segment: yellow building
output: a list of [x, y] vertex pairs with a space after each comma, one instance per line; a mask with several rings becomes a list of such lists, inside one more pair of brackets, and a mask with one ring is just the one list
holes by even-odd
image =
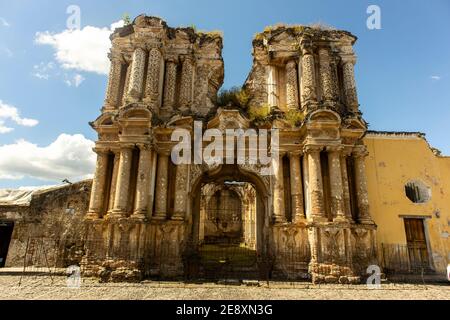
[[369, 155], [366, 159], [366, 166], [368, 186], [368, 193], [372, 216], [378, 226], [377, 233], [377, 241], [380, 252], [379, 260], [384, 266], [395, 270], [411, 268], [418, 265], [427, 266], [441, 274], [445, 272], [450, 256], [449, 234], [450, 218], [450, 157], [441, 156], [439, 151], [429, 146], [422, 133], [382, 132], [369, 131], [364, 139]]

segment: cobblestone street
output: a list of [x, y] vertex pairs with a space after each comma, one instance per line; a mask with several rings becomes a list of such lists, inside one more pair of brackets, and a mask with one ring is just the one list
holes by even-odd
[[450, 300], [450, 286], [444, 283], [431, 285], [407, 284], [383, 284], [381, 289], [368, 289], [366, 285], [313, 285], [309, 283], [292, 283], [272, 282], [268, 285], [267, 283], [252, 283], [252, 285], [221, 285], [213, 283], [193, 284], [187, 284], [179, 282], [168, 282], [146, 281], [139, 283], [100, 283], [93, 279], [83, 279], [80, 288], [67, 288], [67, 278], [63, 276], [53, 276], [53, 281], [50, 277], [34, 276], [0, 275], [0, 299], [65, 299], [74, 299], [78, 300], [93, 299], [168, 299], [173, 300], [182, 299], [186, 300], [227, 299], [254, 299], [259, 300], [280, 299], [284, 300], [293, 299], [413, 299]]

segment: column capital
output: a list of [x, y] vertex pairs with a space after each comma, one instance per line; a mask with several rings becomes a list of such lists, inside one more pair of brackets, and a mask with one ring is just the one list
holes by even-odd
[[352, 154], [355, 158], [364, 158], [369, 155], [369, 152], [368, 152], [366, 147], [364, 146], [358, 146], [354, 147]]
[[289, 151], [288, 154], [289, 158], [294, 157], [300, 157], [302, 154], [303, 156], [304, 150], [295, 150], [293, 151]]
[[152, 145], [149, 143], [136, 143], [136, 145], [141, 151], [146, 150], [144, 151], [148, 151], [152, 150]]
[[128, 142], [122, 142], [119, 144], [119, 148], [121, 152], [123, 150], [134, 149], [136, 145], [136, 144]]
[[342, 145], [335, 145], [331, 146], [326, 146], [326, 151], [330, 152], [331, 153], [336, 153], [341, 152], [345, 149], [344, 148]]
[[93, 147], [92, 150], [98, 155], [105, 155], [109, 153], [110, 151], [110, 149], [105, 147]]
[[303, 149], [303, 152], [306, 153], [317, 153], [321, 152], [324, 148], [324, 146], [316, 145], [305, 145]]

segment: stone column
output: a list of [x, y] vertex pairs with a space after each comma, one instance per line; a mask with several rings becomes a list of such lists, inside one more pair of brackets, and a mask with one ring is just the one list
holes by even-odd
[[165, 72], [164, 95], [163, 104], [163, 108], [168, 111], [172, 111], [174, 107], [175, 103], [176, 87], [177, 67], [176, 63], [174, 59], [168, 59], [166, 62]]
[[108, 154], [107, 150], [95, 149], [94, 150], [97, 154], [96, 167], [91, 190], [89, 208], [86, 218], [94, 219], [101, 218], [103, 207], [103, 202], [105, 194], [105, 189], [107, 172], [108, 162]]
[[352, 219], [351, 209], [350, 194], [348, 175], [347, 168], [347, 158], [349, 155], [348, 151], [345, 148], [342, 153], [340, 158], [341, 162], [342, 181], [343, 187], [343, 192], [344, 202], [345, 216], [346, 214], [348, 220], [351, 221]]
[[342, 182], [342, 175], [340, 153], [341, 155], [342, 147], [340, 146], [335, 146], [331, 147], [327, 147], [328, 155], [329, 168], [331, 199], [331, 204], [332, 212], [336, 214], [334, 220], [339, 221], [346, 221], [346, 218], [344, 208], [344, 194]]
[[106, 111], [113, 110], [117, 108], [119, 103], [119, 98], [120, 88], [119, 88], [122, 69], [122, 63], [120, 58], [113, 56], [111, 60], [110, 72], [109, 73], [108, 82], [105, 100], [104, 108]]
[[267, 79], [267, 90], [268, 100], [267, 100], [269, 107], [270, 108], [274, 106], [278, 106], [278, 95], [277, 74], [277, 68], [274, 66], [270, 65], [266, 67]]
[[184, 220], [186, 212], [187, 200], [187, 186], [189, 170], [189, 166], [186, 164], [180, 164], [176, 166], [176, 185], [174, 205], [174, 211], [173, 220]]
[[360, 223], [373, 224], [373, 221], [370, 214], [369, 207], [368, 195], [365, 165], [364, 158], [369, 154], [364, 147], [355, 150], [353, 155], [354, 159], [354, 164], [355, 180], [357, 192], [358, 214], [358, 219]]
[[181, 79], [180, 90], [180, 96], [179, 100], [180, 104], [179, 106], [181, 111], [189, 110], [192, 102], [193, 80], [194, 73], [193, 58], [189, 56], [185, 56], [183, 60], [182, 67]]
[[122, 145], [120, 149], [120, 156], [118, 174], [116, 186], [115, 196], [114, 203], [114, 207], [111, 214], [112, 217], [121, 217], [126, 216], [127, 212], [127, 208], [129, 193], [129, 188], [131, 171], [132, 159], [132, 151], [135, 145], [131, 145]]
[[160, 91], [163, 73], [163, 61], [162, 54], [160, 50], [156, 48], [151, 48], [149, 52], [148, 64], [146, 80], [145, 95], [145, 102], [151, 106], [155, 108], [159, 107], [160, 95]]
[[306, 146], [304, 150], [305, 153], [308, 157], [308, 164], [309, 186], [311, 209], [310, 207], [311, 217], [312, 220], [326, 220], [325, 214], [324, 203], [323, 184], [321, 168], [320, 151], [324, 148], [320, 146]]
[[155, 207], [155, 212], [153, 218], [156, 219], [167, 219], [167, 211], [168, 189], [168, 169], [169, 153], [165, 152], [158, 153], [157, 176], [156, 184]]
[[139, 158], [137, 180], [136, 189], [135, 206], [135, 210], [132, 216], [136, 218], [142, 219], [146, 218], [148, 212], [150, 184], [151, 174], [151, 159], [152, 151], [149, 145], [145, 144], [137, 144], [140, 150], [139, 154]]
[[285, 210], [284, 189], [283, 163], [282, 161], [283, 155], [280, 153], [279, 159], [274, 178], [275, 179], [274, 184], [274, 190], [273, 194], [274, 200], [273, 199], [274, 206], [274, 210], [273, 214], [274, 222], [277, 223], [285, 222], [286, 220]]
[[110, 214], [114, 207], [114, 201], [117, 183], [118, 169], [119, 168], [120, 152], [120, 151], [115, 149], [111, 151], [115, 152], [114, 153], [114, 159], [112, 175], [111, 182], [110, 191], [110, 195], [108, 207], [108, 214]]
[[354, 77], [354, 67], [355, 59], [343, 59], [342, 65], [343, 69], [343, 83], [346, 103], [350, 111], [354, 112], [358, 112], [358, 108], [359, 106], [356, 89], [356, 85]]
[[309, 107], [314, 108], [317, 104], [316, 86], [315, 71], [315, 66], [313, 53], [311, 47], [304, 45], [302, 48], [302, 55], [301, 62], [302, 66], [301, 89], [301, 99], [302, 107]]
[[293, 214], [293, 221], [298, 222], [304, 220], [305, 216], [303, 202], [303, 196], [302, 179], [300, 165], [300, 152], [290, 152], [290, 171], [291, 193], [291, 199]]
[[323, 94], [323, 99], [326, 104], [330, 105], [334, 104], [335, 100], [335, 95], [333, 83], [333, 79], [331, 67], [330, 65], [329, 48], [321, 47], [319, 50], [320, 77]]
[[298, 78], [297, 67], [295, 61], [291, 60], [286, 63], [286, 102], [288, 110], [298, 110]]
[[127, 96], [129, 100], [133, 102], [137, 101], [141, 98], [142, 94], [144, 78], [145, 67], [146, 57], [146, 51], [139, 47], [135, 49], [133, 55], [131, 68], [130, 81]]

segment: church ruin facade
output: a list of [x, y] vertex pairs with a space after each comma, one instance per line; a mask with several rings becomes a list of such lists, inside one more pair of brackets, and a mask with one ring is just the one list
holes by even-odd
[[[348, 32], [299, 26], [278, 26], [257, 34], [253, 42], [253, 65], [242, 91], [249, 98], [240, 105], [217, 105], [217, 93], [223, 81], [222, 38], [219, 34], [197, 32], [191, 28], [171, 28], [158, 17], [138, 16], [132, 24], [116, 30], [112, 35], [111, 64], [105, 102], [100, 116], [90, 124], [99, 133], [95, 148], [97, 162], [90, 198], [89, 209], [85, 217], [86, 229], [86, 249], [82, 262], [84, 274], [106, 277], [110, 279], [121, 278], [204, 276], [210, 254], [215, 250], [238, 252], [253, 261], [244, 267], [225, 261], [235, 273], [261, 274], [290, 279], [311, 278], [315, 282], [358, 283], [369, 265], [376, 264], [376, 226], [371, 216], [365, 171], [366, 148], [362, 140], [368, 127], [359, 110], [354, 73], [356, 58], [352, 48], [357, 38]], [[173, 164], [170, 154], [176, 142], [171, 139], [174, 130], [183, 129], [193, 133], [194, 123], [201, 121], [202, 130], [216, 129], [225, 134], [227, 129], [277, 129], [279, 134], [277, 169], [270, 175], [262, 175], [259, 163], [231, 164]]]

